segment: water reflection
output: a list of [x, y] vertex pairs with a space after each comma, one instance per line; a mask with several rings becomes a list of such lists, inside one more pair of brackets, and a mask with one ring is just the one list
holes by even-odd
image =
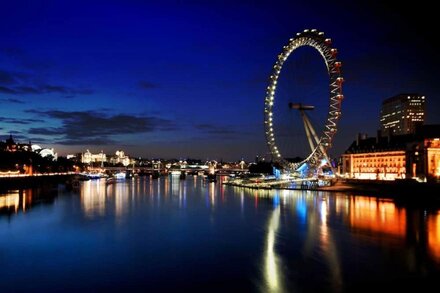
[[320, 240], [319, 242], [326, 258], [328, 263], [331, 281], [331, 285], [334, 291], [339, 291], [342, 284], [341, 270], [340, 261], [338, 254], [338, 250], [331, 233], [332, 229], [328, 224], [329, 210], [327, 197], [323, 197], [321, 200], [320, 214], [321, 218], [320, 226]]
[[[120, 221], [123, 217], [131, 208], [135, 208], [135, 204], [136, 200], [135, 196], [140, 194], [141, 190], [146, 191], [146, 185], [143, 179], [139, 180], [130, 180], [118, 182], [114, 184], [106, 184], [105, 180], [92, 180], [83, 182], [80, 192], [81, 207], [86, 218], [92, 219], [110, 215], [114, 215], [116, 221]], [[152, 187], [150, 186], [150, 192]]]
[[89, 181], [85, 181], [82, 186], [81, 191], [81, 206], [84, 213], [88, 218], [93, 218], [96, 216], [104, 216], [106, 211], [106, 186], [104, 180], [91, 180]]
[[437, 213], [428, 217], [427, 225], [428, 225], [427, 229], [428, 233], [428, 246], [429, 250], [439, 263], [440, 263], [440, 211], [437, 211]]
[[209, 184], [209, 195], [211, 207], [214, 208], [215, 204], [216, 196], [216, 187], [215, 183], [212, 182], [207, 184]]
[[[11, 211], [17, 213], [19, 208], [19, 206], [20, 198], [18, 190], [15, 190], [1, 196], [0, 197], [0, 211], [7, 211], [7, 212]], [[25, 203], [23, 203], [24, 205], [25, 207]], [[25, 208], [23, 208], [24, 212]]]
[[282, 271], [281, 273], [282, 266], [280, 258], [277, 255], [275, 249], [276, 234], [279, 226], [280, 214], [280, 207], [278, 204], [273, 211], [269, 219], [267, 227], [266, 245], [264, 263], [265, 271], [264, 278], [266, 282], [267, 288], [263, 291], [270, 292], [284, 292], [283, 284], [281, 278]]
[[[373, 197], [322, 192], [279, 190], [254, 190], [209, 183], [200, 176], [188, 176], [186, 180], [167, 177], [156, 179], [144, 177], [108, 184], [103, 180], [81, 182], [80, 191], [53, 190], [15, 190], [0, 194], [0, 214], [14, 215], [28, 211], [41, 202], [54, 203], [56, 198], [60, 203], [49, 212], [45, 209], [19, 216], [22, 234], [16, 244], [41, 241], [39, 248], [47, 247], [40, 259], [51, 259], [53, 253], [67, 247], [63, 257], [69, 261], [55, 265], [57, 271], [65, 269], [65, 264], [71, 262], [69, 248], [75, 247], [84, 261], [97, 260], [92, 272], [87, 270], [87, 265], [80, 264], [78, 271], [84, 272], [85, 279], [94, 273], [104, 259], [112, 273], [131, 276], [146, 283], [162, 282], [167, 283], [169, 279], [192, 282], [195, 275], [207, 282], [222, 280], [222, 284], [231, 284], [231, 291], [247, 272], [250, 280], [244, 280], [244, 289], [261, 289], [265, 292], [288, 292], [357, 291], [346, 285], [375, 277], [376, 281], [391, 274], [395, 279], [410, 276], [418, 280], [427, 275], [440, 273], [440, 209], [432, 207], [399, 206], [392, 201]], [[0, 221], [0, 249], [14, 249], [7, 239], [20, 231], [13, 221]], [[31, 246], [24, 245], [23, 259], [27, 259], [35, 253]], [[35, 220], [34, 227], [47, 228], [30, 237], [28, 229]], [[109, 278], [106, 271], [102, 276], [104, 284]], [[47, 222], [46, 215], [50, 218], [50, 225], [38, 224]], [[18, 275], [18, 267], [11, 275]], [[88, 247], [95, 242], [94, 250]], [[157, 271], [157, 264], [164, 264]], [[94, 255], [100, 251], [100, 257]]]
[[[363, 196], [352, 196], [322, 192], [298, 191], [275, 191], [236, 189], [237, 198], [240, 202], [242, 212], [244, 203], [243, 195], [247, 196], [254, 201], [254, 209], [259, 209], [259, 201], [266, 198], [272, 198], [274, 207], [269, 218], [267, 231], [264, 264], [265, 270], [263, 277], [267, 285], [266, 291], [280, 291], [286, 279], [292, 275], [286, 267], [281, 265], [281, 259], [285, 260], [286, 251], [277, 253], [276, 244], [280, 225], [285, 229], [298, 229], [293, 222], [279, 222], [280, 216], [286, 213], [290, 213], [290, 219], [298, 219], [300, 225], [305, 229], [303, 256], [307, 259], [308, 266], [295, 268], [295, 271], [317, 271], [326, 270], [319, 282], [325, 283], [328, 290], [338, 292], [344, 289], [344, 275], [351, 273], [349, 268], [343, 268], [342, 258], [346, 258], [343, 248], [339, 243], [342, 237], [351, 236], [358, 247], [375, 246], [392, 251], [400, 251], [399, 256], [407, 271], [412, 273], [423, 274], [431, 270], [433, 265], [438, 267], [440, 263], [440, 209], [428, 210], [422, 208], [397, 206], [392, 200]], [[289, 278], [290, 286], [295, 285], [295, 279]]]
[[53, 199], [58, 195], [58, 191], [55, 189], [36, 188], [32, 189], [28, 189], [10, 190], [6, 192], [0, 193], [0, 215], [10, 215], [16, 214], [20, 212], [25, 212], [30, 209], [34, 206], [43, 203], [51, 203], [55, 200]]
[[179, 194], [179, 208], [181, 208], [185, 209], [186, 207], [187, 189], [187, 184], [186, 180], [182, 180], [180, 181]]
[[[375, 198], [359, 196], [344, 199], [345, 201], [349, 201], [350, 210], [349, 208], [350, 226], [356, 229], [359, 229], [370, 232], [381, 233], [403, 238], [405, 237], [406, 227], [406, 215], [405, 210], [401, 208], [397, 208], [395, 204], [390, 200], [379, 199]], [[342, 199], [336, 198], [340, 201]]]

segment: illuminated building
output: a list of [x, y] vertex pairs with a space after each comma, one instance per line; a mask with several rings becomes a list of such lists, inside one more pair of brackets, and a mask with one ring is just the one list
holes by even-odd
[[104, 154], [101, 150], [101, 153], [96, 154], [92, 154], [88, 149], [86, 152], [81, 155], [81, 162], [84, 163], [89, 164], [94, 162], [98, 162], [102, 163], [107, 161], [106, 154]]
[[401, 94], [385, 100], [382, 104], [382, 107], [380, 115], [380, 122], [382, 135], [396, 135], [411, 134], [415, 133], [416, 128], [424, 123], [425, 103], [425, 96], [414, 94]]
[[380, 136], [369, 138], [359, 135], [357, 139], [342, 156], [343, 172], [347, 177], [361, 179], [393, 180], [397, 178], [405, 178], [406, 174], [406, 162], [405, 141], [401, 139], [403, 137], [392, 137], [392, 141], [387, 137], [380, 137]]
[[16, 143], [14, 140], [11, 134], [8, 139], [5, 140], [5, 142], [0, 141], [0, 150], [3, 151], [11, 152], [22, 151], [30, 151], [31, 149], [31, 142], [27, 143], [28, 144]]
[[48, 156], [53, 158], [53, 160], [57, 160], [57, 153], [55, 153], [53, 148], [43, 148], [36, 144], [32, 144], [29, 140], [29, 143], [16, 143], [13, 138], [11, 134], [8, 139], [7, 138], [5, 142], [0, 141], [0, 151], [13, 152], [21, 151], [38, 153], [41, 157], [48, 157]]
[[120, 150], [118, 150], [115, 152], [115, 156], [114, 156], [110, 159], [110, 163], [115, 164], [122, 164], [123, 166], [127, 166], [133, 163], [134, 161], [129, 158], [129, 156], [125, 155], [124, 151]]
[[440, 138], [436, 137], [438, 138], [429, 139], [424, 141], [424, 149], [426, 153], [426, 159], [425, 163], [427, 171], [428, 176], [433, 178], [440, 179]]
[[369, 138], [365, 135], [359, 135], [356, 141], [354, 141], [342, 156], [342, 175], [348, 178], [362, 179], [391, 180], [409, 178], [416, 178], [421, 180], [440, 179], [440, 125], [425, 125], [418, 128], [415, 134], [382, 137], [378, 133], [377, 137], [373, 137]]
[[53, 148], [43, 148], [40, 146], [35, 144], [31, 146], [33, 152], [39, 153], [41, 157], [51, 157], [54, 159], [52, 160], [57, 160], [57, 152], [56, 154]]

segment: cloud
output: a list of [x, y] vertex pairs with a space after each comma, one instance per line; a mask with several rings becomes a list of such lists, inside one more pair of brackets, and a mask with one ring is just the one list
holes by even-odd
[[15, 142], [20, 141], [28, 141], [28, 138], [25, 136], [20, 133], [22, 132], [16, 131], [9, 131], [7, 135], [0, 135], [0, 140], [4, 140], [8, 139], [10, 134], [11, 134]]
[[3, 141], [9, 138], [9, 134], [12, 134], [12, 136], [15, 142], [22, 143], [27, 143], [31, 140], [32, 144], [36, 143], [51, 144], [53, 143], [53, 141], [49, 141], [44, 138], [36, 137], [30, 137], [26, 135], [23, 135], [21, 132], [17, 131], [9, 131], [7, 135], [0, 135], [0, 140], [4, 140]]
[[50, 135], [48, 136], [55, 135], [62, 135], [63, 133], [62, 129], [54, 128], [50, 128], [41, 127], [37, 128], [31, 128], [28, 132], [35, 135]]
[[67, 145], [82, 145], [80, 146], [89, 145], [115, 145], [116, 141], [106, 136], [99, 138], [87, 138], [73, 139], [59, 140], [55, 142], [56, 144]]
[[139, 81], [139, 87], [143, 89], [149, 90], [150, 89], [154, 89], [159, 87], [158, 84], [152, 83], [153, 82], [143, 81]]
[[27, 119], [17, 118], [1, 117], [0, 115], [0, 122], [14, 124], [26, 125], [40, 122], [44, 122], [44, 120], [38, 119]]
[[93, 89], [85, 88], [80, 88], [72, 87], [44, 82], [43, 83], [39, 82], [37, 83], [33, 80], [33, 76], [30, 74], [22, 72], [17, 72], [4, 70], [0, 70], [0, 93], [11, 94], [17, 95], [18, 94], [26, 95], [27, 94], [48, 94], [52, 93], [63, 94], [69, 96], [78, 94], [83, 95], [89, 95], [94, 93]]
[[21, 100], [12, 98], [8, 98], [4, 99], [0, 99], [0, 102], [5, 103], [11, 103], [20, 104], [24, 104], [25, 102]]
[[124, 114], [109, 115], [105, 112], [93, 111], [71, 111], [49, 110], [45, 111], [31, 110], [25, 112], [41, 115], [53, 119], [61, 121], [61, 127], [43, 128], [30, 128], [28, 132], [30, 134], [54, 136], [60, 138], [58, 143], [71, 145], [84, 144], [106, 144], [113, 143], [112, 136], [131, 134], [148, 133], [150, 132], [175, 130], [177, 127], [173, 121], [153, 116], [135, 116]]

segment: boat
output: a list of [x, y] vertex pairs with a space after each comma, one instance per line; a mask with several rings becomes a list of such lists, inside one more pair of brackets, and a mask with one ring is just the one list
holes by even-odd
[[186, 172], [185, 171], [181, 171], [180, 175], [179, 176], [180, 179], [186, 179]]
[[99, 172], [89, 172], [85, 173], [80, 173], [84, 176], [88, 178], [88, 180], [94, 180], [107, 177], [107, 175], [103, 173]]
[[114, 178], [118, 180], [126, 179], [126, 172], [122, 171], [117, 173], [114, 175]]

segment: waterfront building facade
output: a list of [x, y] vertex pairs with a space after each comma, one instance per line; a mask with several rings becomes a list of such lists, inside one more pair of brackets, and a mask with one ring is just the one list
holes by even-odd
[[382, 137], [379, 132], [377, 136], [369, 138], [361, 135], [354, 141], [342, 156], [342, 170], [341, 175], [347, 178], [383, 180], [393, 180], [398, 179], [413, 178], [424, 181], [427, 180], [436, 180], [440, 179], [440, 125], [427, 125], [419, 127], [415, 134]]
[[362, 179], [393, 180], [397, 178], [404, 179], [406, 175], [406, 160], [405, 151], [401, 150], [395, 151], [366, 152], [345, 154], [343, 156], [343, 163], [345, 167], [343, 172], [351, 178]]

